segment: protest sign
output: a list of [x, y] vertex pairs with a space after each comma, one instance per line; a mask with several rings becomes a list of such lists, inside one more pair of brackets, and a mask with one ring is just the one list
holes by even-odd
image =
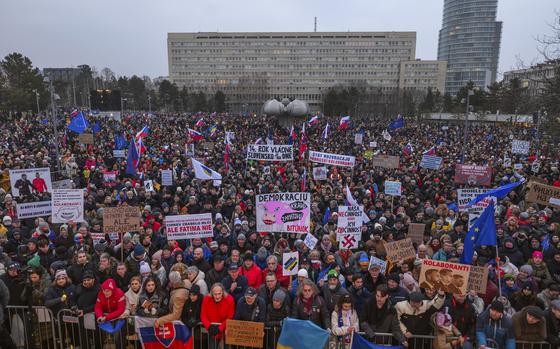
[[469, 226], [467, 227], [467, 231], [471, 226], [475, 219], [479, 217], [487, 206], [493, 201], [496, 206], [497, 202], [496, 197], [488, 197], [484, 199], [473, 205], [467, 207], [466, 204], [473, 200], [477, 195], [482, 194], [490, 190], [489, 189], [477, 188], [465, 188], [463, 189], [457, 189], [458, 207], [459, 212], [467, 212], [469, 215]]
[[116, 171], [104, 171], [103, 174], [103, 184], [106, 186], [111, 187], [116, 185], [117, 178], [118, 172]]
[[185, 146], [185, 156], [188, 157], [193, 157], [195, 156], [194, 143], [186, 143]]
[[52, 189], [72, 189], [72, 180], [70, 179], [64, 179], [66, 180], [54, 181], [52, 183]]
[[348, 155], [342, 155], [329, 153], [325, 153], [314, 151], [309, 151], [309, 160], [312, 162], [325, 164], [334, 166], [349, 167], [355, 167], [355, 157]]
[[357, 145], [361, 145], [363, 142], [363, 134], [361, 133], [358, 133], [354, 134], [354, 143]]
[[141, 223], [138, 210], [136, 207], [128, 206], [122, 206], [118, 207], [107, 207], [103, 209], [103, 228], [105, 233], [117, 233], [136, 232], [140, 231]]
[[374, 155], [371, 160], [373, 168], [374, 167], [379, 167], [383, 168], [392, 169], [399, 168], [399, 157], [397, 156], [383, 155]]
[[256, 196], [257, 231], [264, 232], [308, 233], [310, 230], [310, 193], [304, 192], [289, 192], [283, 193], [260, 194]]
[[18, 203], [16, 208], [17, 212], [18, 219], [24, 219], [36, 217], [46, 216], [50, 216], [52, 212], [52, 201], [39, 201], [41, 202]]
[[146, 191], [151, 192], [155, 192], [152, 180], [145, 180], [144, 182], [144, 186], [146, 190]]
[[262, 173], [266, 175], [270, 175], [271, 171], [271, 170], [270, 166], [264, 166], [262, 169]]
[[394, 241], [388, 243], [384, 242], [384, 246], [386, 250], [387, 256], [387, 260], [393, 263], [397, 263], [398, 261], [412, 259], [416, 258], [416, 254], [411, 238], [406, 238], [406, 239]]
[[165, 223], [165, 229], [168, 240], [180, 240], [198, 238], [213, 237], [212, 213], [204, 213], [202, 214], [179, 215], [171, 216], [166, 216], [164, 221]]
[[530, 146], [530, 142], [528, 141], [519, 140], [513, 139], [512, 142], [512, 152], [513, 154], [517, 154], [528, 155], [529, 153]]
[[547, 206], [552, 206], [560, 209], [560, 188], [539, 183], [532, 181], [528, 184], [529, 190], [526, 196], [526, 201], [532, 203], [536, 203]]
[[372, 141], [369, 143], [369, 147], [371, 148], [375, 148], [377, 147], [377, 143], [376, 141]]
[[83, 144], [88, 144], [86, 145], [94, 144], [94, 139], [93, 134], [89, 133], [83, 133], [78, 136], [78, 141]]
[[272, 161], [293, 161], [293, 145], [277, 145], [257, 144], [249, 144], [247, 147], [247, 160]]
[[52, 186], [50, 168], [31, 168], [29, 169], [23, 169], [9, 170], [10, 183], [11, 187], [11, 192], [13, 197], [28, 196], [35, 192], [47, 192], [51, 193], [53, 189]]
[[402, 188], [401, 182], [391, 181], [385, 181], [384, 184], [384, 192], [386, 195], [395, 196], [401, 196], [401, 192]]
[[428, 259], [422, 259], [422, 263], [419, 280], [419, 286], [426, 289], [427, 288], [441, 290], [447, 293], [458, 294], [466, 294], [471, 267], [470, 265], [447, 262]]
[[523, 164], [521, 163], [516, 163], [515, 165], [514, 163], [514, 168], [515, 170], [519, 170], [523, 169]]
[[381, 274], [385, 274], [386, 269], [387, 265], [387, 262], [378, 258], [374, 256], [372, 256], [371, 255], [369, 264], [368, 269], [369, 270], [373, 269], [375, 267], [379, 267], [380, 271]]
[[284, 276], [288, 276], [297, 275], [298, 269], [299, 257], [299, 253], [296, 251], [297, 252], [293, 252], [283, 253], [282, 266], [282, 275]]
[[536, 174], [537, 173], [540, 171], [540, 162], [538, 161], [534, 161], [531, 166], [531, 171]]
[[122, 150], [113, 150], [113, 157], [118, 158], [126, 158], [126, 150], [124, 149], [120, 149]]
[[481, 294], [485, 294], [487, 286], [488, 278], [488, 268], [485, 266], [471, 266], [468, 282], [467, 290], [473, 290]]
[[491, 167], [487, 166], [468, 165], [456, 164], [455, 167], [455, 175], [454, 179], [455, 183], [461, 184], [478, 185], [488, 186], [491, 184], [492, 176], [492, 171]]
[[506, 168], [508, 168], [512, 166], [512, 159], [508, 157], [504, 157], [503, 162], [503, 166]]
[[318, 241], [318, 239], [311, 234], [309, 232], [304, 239], [304, 244], [310, 249], [308, 250], [313, 250]]
[[423, 240], [424, 236], [425, 228], [426, 224], [420, 223], [410, 223], [408, 227], [408, 236], [412, 241], [413, 243], [422, 244], [425, 242]]
[[442, 161], [442, 157], [427, 155], [423, 155], [420, 165], [421, 169], [422, 168], [437, 170], [440, 168]]
[[161, 184], [165, 186], [172, 186], [173, 184], [173, 174], [172, 170], [166, 169], [168, 170], [161, 170]]
[[324, 167], [314, 167], [313, 170], [313, 179], [316, 180], [326, 180], [327, 178], [327, 174], [328, 172], [327, 167], [323, 166]]
[[361, 233], [344, 233], [342, 234], [337, 234], [337, 238], [339, 238], [339, 247], [342, 249], [355, 249], [359, 247], [359, 243], [361, 240]]
[[57, 189], [53, 190], [52, 199], [52, 223], [57, 223], [80, 222], [84, 222], [83, 212], [84, 214], [84, 201], [83, 196], [85, 192], [81, 189]]
[[361, 237], [361, 228], [363, 224], [363, 206], [339, 206], [338, 211], [337, 233], [336, 237], [339, 242], [341, 248], [352, 249], [358, 248]]
[[225, 344], [235, 346], [244, 347], [263, 348], [264, 342], [263, 343], [264, 333], [264, 323], [260, 322], [256, 322], [244, 321], [228, 319], [226, 322], [226, 327]]

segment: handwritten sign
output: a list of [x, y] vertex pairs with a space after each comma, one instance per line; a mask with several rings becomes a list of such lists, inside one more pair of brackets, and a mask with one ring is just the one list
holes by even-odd
[[94, 142], [93, 134], [87, 133], [83, 133], [78, 136], [78, 141], [83, 144], [93, 144]]
[[117, 233], [136, 232], [140, 231], [141, 222], [140, 221], [138, 209], [136, 207], [124, 206], [119, 207], [108, 207], [103, 209], [103, 228], [105, 233]]
[[467, 289], [476, 291], [477, 293], [484, 294], [486, 293], [487, 284], [488, 280], [488, 268], [481, 266], [471, 266], [471, 270], [470, 270]]
[[528, 185], [530, 189], [527, 194], [526, 199], [528, 202], [541, 204], [542, 205], [551, 206], [555, 207], [560, 208], [560, 188], [546, 185], [532, 181]]
[[406, 260], [416, 258], [416, 254], [411, 238], [405, 239], [387, 243], [383, 243], [387, 253], [387, 260], [392, 263], [396, 263], [401, 260]]
[[425, 229], [426, 224], [420, 223], [410, 223], [408, 229], [408, 237], [414, 242], [412, 243], [422, 244], [424, 235]]
[[226, 323], [226, 334], [225, 339], [226, 345], [231, 345], [256, 348], [263, 348], [264, 327], [264, 323], [244, 321], [234, 320], [228, 319]]

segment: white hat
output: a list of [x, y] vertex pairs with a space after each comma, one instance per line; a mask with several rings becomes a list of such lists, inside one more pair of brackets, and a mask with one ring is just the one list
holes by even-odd
[[297, 274], [298, 278], [300, 276], [307, 278], [308, 278], [308, 274], [307, 270], [303, 269], [300, 269]]

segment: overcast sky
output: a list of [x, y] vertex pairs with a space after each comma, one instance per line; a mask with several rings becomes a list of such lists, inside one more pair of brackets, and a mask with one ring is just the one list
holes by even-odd
[[[0, 57], [12, 52], [19, 52], [29, 57], [37, 67], [64, 67], [88, 64], [100, 70], [105, 67], [111, 68], [116, 74], [160, 76], [168, 75], [166, 39], [168, 32], [229, 31], [313, 31], [313, 16], [318, 16], [318, 31], [417, 31], [417, 59], [437, 59], [438, 32], [442, 22], [443, 0], [286, 0], [282, 1], [258, 0], [159, 0], [4, 0], [0, 7]], [[535, 37], [550, 32], [548, 25], [555, 20], [554, 9], [560, 9], [559, 0], [500, 0], [497, 20], [504, 21], [503, 26], [499, 74], [517, 66], [518, 57], [528, 64], [539, 60]]]

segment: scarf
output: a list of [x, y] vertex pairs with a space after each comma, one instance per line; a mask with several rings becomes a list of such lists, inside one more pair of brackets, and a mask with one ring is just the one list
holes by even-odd
[[306, 299], [302, 296], [304, 295], [300, 295], [300, 300], [304, 307], [304, 313], [308, 316], [310, 316], [312, 311], [312, 306], [314, 298], [312, 297], [308, 299]]

